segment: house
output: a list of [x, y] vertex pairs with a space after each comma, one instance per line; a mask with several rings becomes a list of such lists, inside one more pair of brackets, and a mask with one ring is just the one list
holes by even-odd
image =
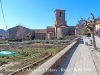
[[100, 36], [100, 18], [96, 23], [95, 27], [95, 31], [96, 35]]

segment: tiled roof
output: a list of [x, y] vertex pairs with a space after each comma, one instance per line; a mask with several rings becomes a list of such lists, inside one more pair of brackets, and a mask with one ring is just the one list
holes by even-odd
[[45, 29], [34, 29], [35, 33], [47, 33], [47, 30]]
[[47, 28], [54, 28], [54, 26], [47, 26]]
[[99, 19], [96, 23], [96, 24], [100, 24], [100, 20]]
[[22, 26], [18, 25], [18, 26], [13, 27], [8, 30], [16, 28], [21, 28], [31, 30], [29, 28]]

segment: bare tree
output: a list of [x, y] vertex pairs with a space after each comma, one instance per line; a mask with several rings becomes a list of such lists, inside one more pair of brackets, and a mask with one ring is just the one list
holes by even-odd
[[34, 40], [35, 38], [35, 31], [31, 31], [27, 34], [27, 38], [30, 40]]
[[83, 21], [83, 23], [85, 26], [85, 28], [87, 28], [91, 34], [91, 35], [93, 42], [94, 49], [97, 50], [96, 44], [95, 41], [95, 34], [94, 30], [96, 23], [98, 19], [94, 19], [96, 18], [94, 16], [91, 12], [92, 20], [89, 20], [90, 17], [88, 17], [88, 20], [86, 20], [82, 18], [81, 19], [79, 22]]
[[20, 26], [18, 31], [17, 32], [17, 37], [18, 39], [22, 39], [23, 40], [24, 39], [26, 34], [25, 34], [27, 30], [23, 27], [21, 26]]

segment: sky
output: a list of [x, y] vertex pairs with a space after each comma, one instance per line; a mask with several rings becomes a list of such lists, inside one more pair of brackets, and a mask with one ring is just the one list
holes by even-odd
[[[74, 26], [78, 23], [78, 19], [79, 21], [81, 16], [82, 18], [87, 19], [89, 17], [91, 17], [90, 13], [93, 13], [97, 19], [98, 16], [100, 16], [100, 0], [1, 0], [4, 14], [5, 19], [7, 26], [8, 29], [16, 26], [20, 24], [23, 26], [24, 26], [31, 29], [46, 29], [47, 26], [54, 26], [54, 12], [57, 8], [58, 9], [66, 10], [66, 14], [65, 12], [67, 24], [69, 26]], [[4, 23], [1, 7], [0, 10], [0, 29], [6, 29], [6, 27]]]

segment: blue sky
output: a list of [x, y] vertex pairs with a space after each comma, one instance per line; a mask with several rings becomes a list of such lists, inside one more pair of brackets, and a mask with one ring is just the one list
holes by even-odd
[[[100, 0], [1, 0], [2, 2], [4, 12], [6, 23], [9, 29], [10, 28], [16, 26], [19, 24], [21, 24], [26, 27], [32, 29], [45, 29], [47, 25], [48, 26], [53, 26], [54, 24], [54, 11], [57, 9], [62, 9], [66, 10], [66, 19], [68, 26], [75, 26], [78, 22], [79, 19], [80, 21], [80, 16], [86, 19], [86, 18], [91, 15], [90, 14], [91, 12], [96, 16], [94, 17], [98, 17], [100, 14]], [[1, 8], [0, 10], [0, 29], [6, 29], [6, 27], [4, 23]]]

